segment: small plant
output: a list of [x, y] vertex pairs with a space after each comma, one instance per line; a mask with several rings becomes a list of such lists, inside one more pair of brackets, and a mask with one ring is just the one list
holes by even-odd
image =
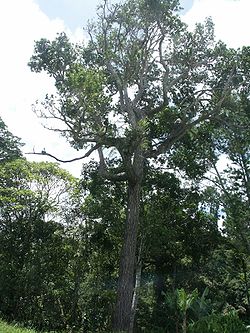
[[183, 333], [186, 333], [187, 331], [187, 313], [188, 309], [190, 309], [195, 300], [198, 298], [198, 290], [196, 289], [191, 293], [186, 293], [186, 292], [183, 288], [177, 290], [177, 303], [179, 310], [182, 315], [182, 327]]

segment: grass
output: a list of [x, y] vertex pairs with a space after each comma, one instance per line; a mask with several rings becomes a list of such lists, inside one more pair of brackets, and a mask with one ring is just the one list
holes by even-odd
[[37, 333], [37, 332], [33, 330], [27, 329], [22, 328], [16, 325], [10, 325], [0, 320], [0, 332], [3, 333]]

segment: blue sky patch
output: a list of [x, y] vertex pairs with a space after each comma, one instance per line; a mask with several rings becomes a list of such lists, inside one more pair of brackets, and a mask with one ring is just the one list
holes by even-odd
[[[78, 27], [83, 27], [87, 25], [87, 21], [95, 17], [96, 9], [98, 5], [103, 1], [99, 0], [35, 0], [38, 5], [43, 12], [51, 19], [59, 18], [64, 21], [66, 26], [72, 30], [74, 30]], [[191, 8], [193, 4], [193, 0], [181, 0], [180, 2], [183, 9], [181, 13], [183, 14]]]

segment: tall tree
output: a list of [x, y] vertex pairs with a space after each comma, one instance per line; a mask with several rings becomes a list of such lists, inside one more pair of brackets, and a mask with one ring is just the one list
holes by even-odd
[[[145, 175], [145, 166], [147, 161], [154, 160], [174, 149], [179, 140], [205, 122], [209, 122], [225, 110], [227, 98], [230, 94], [236, 69], [236, 51], [227, 49], [223, 43], [214, 44], [212, 20], [208, 20], [203, 24], [197, 24], [193, 32], [189, 31], [176, 12], [180, 9], [178, 0], [165, 1], [128, 0], [121, 4], [110, 5], [106, 0], [99, 8], [97, 21], [88, 26], [89, 41], [87, 45], [73, 46], [65, 34], [61, 34], [52, 42], [45, 39], [36, 42], [34, 54], [29, 63], [31, 70], [38, 72], [45, 71], [54, 78], [58, 94], [51, 96], [47, 95], [41, 107], [37, 106], [37, 112], [48, 121], [48, 126], [61, 132], [76, 149], [88, 149], [84, 156], [88, 156], [95, 151], [99, 152], [99, 174], [112, 181], [125, 181], [127, 185], [127, 213], [123, 243], [121, 253], [116, 306], [113, 321], [113, 330], [127, 332], [132, 329], [130, 324], [132, 316], [131, 311], [134, 286], [135, 261], [142, 180]], [[115, 163], [110, 163], [113, 154], [117, 157]], [[63, 126], [57, 126], [59, 120]]]

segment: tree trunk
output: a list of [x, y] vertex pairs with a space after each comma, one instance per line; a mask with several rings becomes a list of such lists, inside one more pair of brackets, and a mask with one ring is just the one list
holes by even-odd
[[187, 331], [187, 313], [185, 309], [184, 315], [182, 327], [183, 333], [186, 333]]
[[130, 324], [129, 333], [133, 333], [136, 313], [140, 289], [141, 283], [142, 264], [140, 257], [137, 266], [136, 271], [135, 284], [133, 296], [132, 302], [131, 313]]
[[141, 181], [134, 182], [128, 181], [128, 198], [127, 215], [123, 245], [121, 252], [118, 284], [117, 299], [113, 321], [113, 332], [129, 332], [130, 328], [130, 323], [132, 315], [132, 303], [134, 288], [134, 280], [135, 264], [136, 254], [137, 232], [139, 220], [140, 197], [141, 187]]
[[247, 274], [247, 265], [244, 259], [242, 259], [242, 265], [244, 277], [245, 289], [247, 301], [247, 316], [249, 316], [250, 314], [250, 303], [249, 286]]

